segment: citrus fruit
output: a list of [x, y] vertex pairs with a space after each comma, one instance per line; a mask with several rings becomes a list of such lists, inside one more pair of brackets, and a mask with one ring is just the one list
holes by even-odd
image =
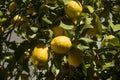
[[83, 56], [81, 51], [77, 49], [73, 49], [69, 51], [68, 54], [68, 59], [67, 57], [68, 64], [74, 67], [78, 67], [82, 62], [83, 60]]
[[15, 2], [11, 2], [9, 5], [8, 10], [11, 12], [15, 11], [18, 7], [18, 4]]
[[75, 24], [82, 11], [82, 6], [80, 2], [78, 1], [72, 0], [66, 4], [64, 8], [66, 15], [72, 19]]
[[47, 46], [43, 45], [39, 45], [35, 47], [32, 52], [32, 56], [31, 56], [33, 64], [36, 66], [43, 66], [48, 60], [48, 55], [49, 57], [48, 53], [48, 49], [49, 50]]
[[63, 54], [67, 52], [71, 49], [72, 44], [69, 38], [65, 36], [58, 36], [54, 38], [53, 39], [51, 42], [51, 48], [54, 52], [59, 54]]
[[62, 36], [64, 32], [64, 29], [62, 27], [58, 26], [59, 27], [53, 27], [52, 29], [54, 36]]
[[104, 40], [105, 40], [106, 42], [111, 40], [116, 37], [113, 35], [109, 35], [107, 36], [106, 36]]

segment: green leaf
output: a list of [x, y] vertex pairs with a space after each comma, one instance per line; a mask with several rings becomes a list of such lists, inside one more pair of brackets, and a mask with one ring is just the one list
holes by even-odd
[[48, 16], [45, 16], [41, 19], [44, 21], [49, 24], [52, 24], [52, 20], [51, 22], [47, 17]]
[[110, 44], [114, 46], [119, 46], [120, 45], [119, 40], [116, 36], [115, 39], [114, 37], [111, 41], [110, 39]]
[[93, 41], [93, 40], [89, 38], [85, 38], [83, 37], [79, 39], [82, 40], [88, 43], [94, 42]]
[[94, 12], [94, 8], [92, 6], [88, 5], [86, 6], [90, 13], [93, 13]]
[[1, 10], [0, 12], [0, 17], [2, 17], [3, 16], [3, 12]]
[[91, 24], [92, 18], [88, 18], [87, 16], [85, 23], [87, 24]]
[[120, 30], [120, 24], [118, 24], [114, 25], [111, 21], [110, 24], [110, 25], [113, 31], [115, 32]]
[[63, 1], [65, 5], [72, 0], [63, 0]]
[[81, 33], [85, 30], [89, 28], [93, 28], [93, 26], [89, 24], [84, 24], [86, 25], [83, 25], [82, 29], [80, 30], [80, 34]]
[[30, 28], [34, 33], [38, 31], [38, 27], [34, 26], [31, 26]]
[[7, 19], [8, 18], [0, 18], [0, 22], [5, 22]]
[[53, 73], [56, 78], [58, 74], [59, 74], [60, 70], [56, 68], [54, 64], [52, 66], [52, 73]]
[[70, 30], [74, 28], [74, 26], [72, 25], [68, 25], [64, 24], [61, 20], [60, 26], [65, 29], [68, 30]]
[[89, 49], [89, 46], [85, 46], [81, 44], [78, 44], [76, 47], [82, 51], [87, 50], [85, 49]]
[[94, 14], [93, 17], [94, 18], [92, 22], [95, 29], [98, 34], [101, 34], [102, 32], [102, 25], [100, 19], [97, 14]]
[[106, 64], [102, 66], [102, 70], [104, 70], [110, 67], [114, 67], [115, 65], [113, 60], [112, 62], [104, 63]]

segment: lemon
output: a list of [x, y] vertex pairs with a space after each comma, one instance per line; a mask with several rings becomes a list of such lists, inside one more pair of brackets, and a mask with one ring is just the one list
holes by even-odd
[[83, 60], [83, 56], [82, 52], [77, 49], [73, 49], [69, 51], [68, 54], [68, 59], [67, 57], [68, 64], [74, 67], [78, 67], [82, 62]]
[[64, 8], [66, 15], [72, 19], [75, 24], [77, 23], [77, 20], [80, 15], [82, 11], [82, 6], [80, 2], [78, 1], [72, 0], [66, 4]]
[[104, 40], [105, 40], [106, 42], [111, 40], [116, 37], [113, 35], [109, 35], [107, 36], [106, 36]]
[[62, 36], [64, 32], [64, 29], [62, 27], [58, 26], [59, 27], [53, 27], [52, 29], [54, 36]]
[[15, 11], [18, 7], [18, 4], [15, 2], [11, 2], [9, 5], [8, 10], [11, 12]]
[[53, 39], [51, 42], [51, 48], [54, 52], [59, 54], [63, 54], [67, 52], [71, 49], [72, 44], [70, 39], [68, 37], [64, 36], [58, 36], [54, 38]]
[[48, 56], [49, 56], [48, 52], [49, 50], [47, 46], [43, 45], [39, 45], [35, 47], [32, 52], [32, 56], [31, 56], [33, 64], [36, 66], [43, 66], [48, 60]]

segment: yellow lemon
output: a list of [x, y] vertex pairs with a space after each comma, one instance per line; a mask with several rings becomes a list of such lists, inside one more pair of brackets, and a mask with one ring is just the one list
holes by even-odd
[[49, 50], [47, 46], [43, 45], [39, 45], [35, 47], [32, 52], [32, 56], [31, 56], [33, 64], [36, 66], [43, 66], [48, 60], [48, 56], [49, 56], [48, 52]]
[[72, 0], [66, 4], [64, 8], [65, 12], [69, 18], [70, 17], [74, 22], [74, 23], [78, 23], [76, 22], [82, 11], [82, 6], [80, 2], [78, 1]]
[[53, 27], [52, 29], [54, 36], [62, 36], [64, 32], [64, 29], [62, 27], [58, 26], [59, 27]]
[[68, 64], [74, 67], [78, 67], [82, 62], [83, 60], [83, 56], [82, 52], [77, 49], [73, 49], [68, 52], [68, 56], [67, 61], [68, 59]]
[[18, 8], [18, 4], [15, 2], [11, 2], [9, 5], [8, 9], [11, 13], [12, 12]]
[[54, 38], [53, 39], [51, 42], [51, 48], [54, 52], [59, 54], [63, 54], [67, 52], [71, 49], [72, 45], [71, 41], [68, 37], [64, 36], [58, 36]]

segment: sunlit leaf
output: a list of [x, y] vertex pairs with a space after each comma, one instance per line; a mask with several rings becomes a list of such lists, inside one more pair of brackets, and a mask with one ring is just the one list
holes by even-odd
[[113, 67], [115, 66], [114, 61], [110, 62], [104, 64], [106, 65], [103, 65], [102, 70], [104, 70], [108, 68]]
[[89, 43], [93, 42], [93, 40], [89, 38], [83, 38], [85, 37], [79, 39], [82, 40], [88, 43]]
[[120, 24], [118, 24], [114, 25], [111, 21], [110, 24], [111, 27], [114, 32], [119, 31], [120, 31]]
[[87, 24], [91, 24], [92, 18], [86, 18], [85, 24], [86, 23]]
[[53, 73], [55, 77], [59, 74], [60, 70], [55, 67], [55, 65], [52, 65], [52, 73]]
[[88, 5], [86, 6], [91, 14], [92, 13], [94, 12], [94, 8], [92, 6]]
[[52, 20], [51, 22], [45, 15], [42, 19], [44, 21], [49, 24], [52, 24]]
[[61, 21], [60, 26], [63, 28], [69, 30], [73, 29], [74, 26], [72, 25], [67, 25], [62, 22]]
[[34, 26], [31, 26], [30, 28], [34, 33], [38, 31], [38, 27]]
[[90, 46], [87, 46], [79, 44], [78, 46], [77, 44], [77, 48], [83, 51], [90, 48], [88, 47]]

